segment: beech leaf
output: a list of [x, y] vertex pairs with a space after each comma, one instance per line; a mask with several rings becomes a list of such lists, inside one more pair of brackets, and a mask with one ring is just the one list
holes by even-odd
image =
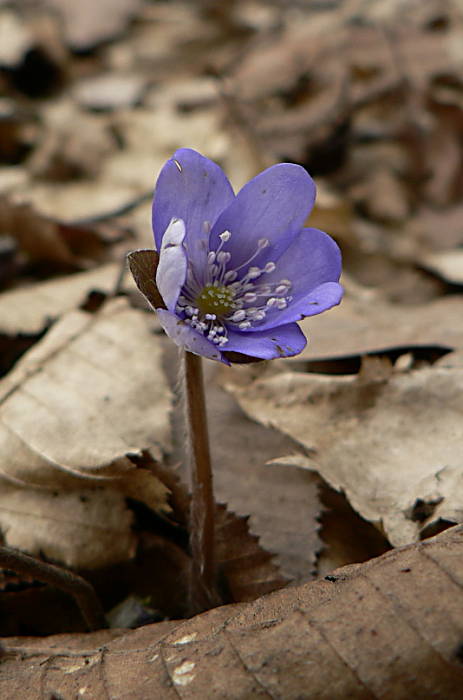
[[333, 377], [311, 374], [285, 372], [262, 378], [245, 387], [227, 385], [249, 417], [288, 435], [304, 448], [304, 453], [273, 461], [280, 464], [297, 465], [317, 472], [334, 488], [344, 492], [354, 509], [365, 519], [375, 524], [395, 546], [412, 542], [427, 533], [441, 521], [458, 522], [463, 521], [463, 462], [461, 458], [463, 395], [463, 370], [456, 368], [428, 368], [407, 372], [394, 372], [374, 357], [373, 365], [358, 376]]
[[0, 689], [5, 700], [23, 695], [38, 700], [45, 691], [56, 696], [72, 697], [85, 694], [95, 699], [111, 697], [190, 698], [222, 697], [232, 700], [246, 698], [365, 698], [389, 696], [394, 698], [431, 697], [459, 700], [463, 681], [461, 643], [463, 631], [463, 529], [460, 525], [430, 540], [392, 551], [361, 565], [352, 565], [336, 570], [322, 580], [284, 589], [250, 603], [217, 608], [182, 623], [166, 621], [119, 635], [120, 631], [81, 635], [5, 639]]
[[[112, 501], [120, 515], [119, 530], [124, 524], [127, 556], [131, 547], [130, 520], [124, 505], [124, 496], [140, 500], [154, 510], [168, 510], [167, 502], [168, 488], [147, 468], [138, 468], [133, 460], [145, 450], [158, 462], [170, 448], [169, 414], [171, 403], [171, 393], [162, 369], [161, 346], [149, 330], [144, 313], [130, 308], [125, 300], [117, 299], [108, 303], [97, 315], [75, 310], [66, 315], [26, 354], [0, 383], [0, 451], [4, 456], [0, 470], [0, 479], [8, 484], [10, 499], [4, 494], [0, 511], [0, 526], [6, 542], [34, 553], [42, 551], [73, 566], [96, 566], [95, 558], [77, 546], [58, 529], [51, 530], [41, 539], [39, 534], [47, 528], [37, 525], [38, 520], [66, 520], [66, 528], [79, 527], [88, 506], [78, 506], [79, 493], [83, 502], [101, 501], [101, 519]], [[14, 518], [25, 517], [20, 531], [11, 525], [12, 514], [7, 511], [13, 489], [18, 491]], [[99, 541], [103, 561], [120, 556], [119, 544], [114, 540], [116, 550], [109, 554], [103, 540], [94, 531], [92, 538]], [[76, 513], [52, 496], [56, 492], [67, 494], [77, 505]], [[25, 516], [35, 510], [35, 525], [32, 517]]]

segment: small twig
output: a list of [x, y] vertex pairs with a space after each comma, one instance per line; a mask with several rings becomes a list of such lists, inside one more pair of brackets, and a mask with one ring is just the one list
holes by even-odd
[[216, 569], [214, 549], [214, 503], [210, 454], [201, 357], [185, 351], [185, 392], [188, 433], [191, 454], [190, 459], [192, 497], [190, 511], [190, 546], [192, 558], [191, 603], [197, 613], [199, 608], [205, 609], [218, 603], [216, 588]]
[[26, 575], [44, 583], [52, 585], [70, 594], [75, 600], [84, 618], [89, 631], [94, 631], [108, 627], [99, 601], [91, 584], [79, 576], [67, 570], [41, 561], [12, 548], [0, 546], [0, 567], [14, 571], [20, 574]]

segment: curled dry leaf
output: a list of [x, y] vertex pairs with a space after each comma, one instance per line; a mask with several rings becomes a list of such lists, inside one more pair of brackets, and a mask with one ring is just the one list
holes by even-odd
[[371, 370], [354, 377], [333, 377], [310, 374], [286, 372], [258, 379], [247, 387], [227, 386], [249, 416], [265, 425], [274, 427], [291, 437], [304, 448], [306, 453], [275, 461], [315, 470], [334, 488], [343, 491], [353, 507], [362, 517], [378, 526], [393, 545], [402, 545], [416, 540], [442, 521], [453, 523], [463, 521], [463, 462], [461, 458], [463, 395], [463, 371], [459, 369], [430, 368], [400, 373], [374, 365]]
[[[124, 556], [131, 554], [133, 542], [130, 536], [130, 517], [124, 504], [124, 495], [139, 500], [155, 510], [166, 510], [168, 489], [148, 468], [137, 468], [131, 459], [147, 449], [156, 461], [170, 448], [169, 417], [171, 394], [161, 366], [161, 347], [149, 330], [144, 313], [129, 308], [125, 300], [118, 299], [107, 304], [98, 315], [76, 311], [68, 314], [49, 331], [43, 339], [26, 354], [0, 384], [0, 452], [3, 456], [0, 477], [6, 485], [0, 511], [0, 527], [7, 543], [34, 553], [42, 552], [71, 566], [86, 568], [121, 559], [121, 530], [125, 530]], [[120, 535], [110, 538], [105, 524], [114, 523]], [[86, 519], [94, 525], [91, 539], [81, 525]], [[63, 538], [63, 528], [74, 534]], [[14, 501], [16, 506], [10, 512], [9, 505]]]
[[340, 568], [323, 580], [281, 590], [252, 603], [220, 607], [182, 623], [162, 622], [119, 636], [103, 633], [82, 636], [35, 639], [13, 638], [5, 640], [0, 688], [4, 700], [14, 699], [21, 693], [34, 700], [44, 692], [67, 697], [76, 696], [84, 686], [90, 697], [149, 697], [202, 699], [209, 696], [233, 699], [281, 697], [290, 700], [301, 698], [390, 698], [433, 697], [445, 700], [460, 699], [463, 680], [462, 654], [463, 616], [463, 527], [456, 527], [430, 540], [387, 553], [364, 564]]

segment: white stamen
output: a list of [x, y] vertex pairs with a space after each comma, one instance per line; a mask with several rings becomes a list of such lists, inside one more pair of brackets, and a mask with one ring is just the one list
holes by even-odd
[[285, 285], [281, 284], [276, 287], [275, 292], [277, 294], [283, 294], [287, 292], [288, 291], [288, 287]]
[[274, 271], [276, 268], [276, 264], [273, 262], [269, 262], [265, 265], [264, 269], [266, 273], [270, 273]]
[[229, 282], [236, 280], [238, 273], [234, 270], [229, 270], [231, 271], [227, 271], [224, 276], [224, 281]]
[[257, 267], [253, 266], [249, 268], [247, 273], [246, 276], [248, 279], [255, 279], [259, 277], [262, 273], [262, 270]]
[[272, 290], [271, 285], [260, 285], [256, 287], [255, 286], [256, 294], [263, 296], [266, 296], [271, 294]]
[[267, 307], [271, 307], [275, 305], [277, 301], [278, 300], [274, 297], [272, 297], [267, 300], [266, 305]]
[[285, 299], [277, 299], [276, 301], [276, 305], [279, 310], [282, 310], [286, 308], [287, 307], [287, 303]]
[[234, 322], [238, 322], [244, 320], [246, 317], [246, 312], [242, 309], [235, 311], [231, 317], [230, 320]]
[[219, 235], [219, 238], [224, 242], [226, 242], [230, 240], [231, 236], [231, 232], [227, 230], [225, 231]]
[[208, 254], [207, 259], [208, 264], [211, 265], [215, 262], [216, 256], [215, 252], [214, 251], [210, 251]]
[[269, 244], [269, 240], [266, 238], [261, 238], [260, 240], [259, 238], [257, 245], [258, 245], [258, 249], [262, 249], [268, 246]]
[[257, 298], [257, 294], [253, 292], [246, 292], [243, 297], [243, 298], [246, 303], [250, 303], [255, 302]]
[[244, 321], [240, 323], [239, 323], [238, 327], [240, 328], [238, 329], [244, 330], [250, 327], [251, 325], [252, 324], [248, 321]]
[[228, 262], [231, 258], [231, 254], [228, 252], [222, 252], [224, 251], [217, 253], [217, 259], [219, 263], [223, 264]]

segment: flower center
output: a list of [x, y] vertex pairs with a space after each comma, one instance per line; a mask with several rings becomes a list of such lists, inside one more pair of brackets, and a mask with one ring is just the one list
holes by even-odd
[[235, 308], [234, 299], [234, 291], [228, 286], [224, 286], [211, 284], [207, 284], [201, 291], [195, 300], [195, 306], [199, 309], [202, 314], [214, 314], [219, 317], [227, 315]]
[[288, 295], [292, 284], [290, 280], [284, 279], [268, 283], [261, 280], [266, 274], [270, 275], [276, 270], [276, 262], [268, 261], [260, 267], [254, 264], [261, 251], [270, 244], [267, 238], [258, 239], [254, 252], [242, 263], [234, 268], [228, 267], [233, 255], [222, 248], [230, 241], [232, 235], [228, 230], [218, 235], [221, 241], [216, 250], [208, 250], [205, 269], [197, 270], [189, 263], [187, 277], [177, 301], [176, 312], [182, 315], [182, 320], [194, 330], [204, 335], [207, 339], [221, 347], [227, 344], [229, 331], [244, 331], [264, 321], [268, 313], [274, 314], [285, 309], [292, 300], [292, 296]]

